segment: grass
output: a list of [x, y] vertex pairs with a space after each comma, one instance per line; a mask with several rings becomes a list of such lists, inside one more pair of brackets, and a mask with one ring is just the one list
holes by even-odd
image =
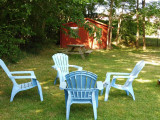
[[[159, 47], [160, 45], [160, 39], [158, 38], [146, 38], [146, 46], [155, 46]], [[139, 42], [142, 47], [143, 45], [143, 39], [141, 35], [140, 40]]]
[[[91, 54], [83, 61], [79, 55], [69, 55], [69, 62], [70, 64], [82, 66], [84, 70], [90, 71], [96, 73], [98, 76], [98, 81], [104, 81], [107, 72], [131, 72], [131, 71], [137, 62], [143, 59], [147, 62], [145, 66], [139, 75], [137, 79], [134, 80], [133, 85], [136, 100], [134, 102], [131, 96], [127, 96], [124, 91], [116, 90], [118, 89], [111, 88], [109, 96], [109, 99], [106, 103], [104, 100], [104, 94], [101, 96], [99, 96], [98, 117], [99, 120], [106, 120], [104, 119], [113, 120], [159, 120], [160, 116], [160, 87], [157, 83], [157, 80], [160, 79], [160, 48], [156, 47], [157, 48], [149, 48], [145, 51], [132, 49], [114, 49], [110, 51], [104, 50], [96, 50]], [[45, 101], [41, 102], [36, 88], [21, 92], [16, 95], [13, 101], [10, 104], [10, 98], [12, 87], [12, 82], [1, 68], [0, 71], [1, 75], [0, 80], [0, 119], [3, 120], [11, 119], [20, 120], [24, 119], [27, 120], [45, 120], [65, 120], [66, 118], [64, 91], [59, 90], [59, 83], [55, 85], [53, 83], [56, 76], [56, 71], [50, 67], [54, 64], [51, 56], [54, 54], [60, 49], [54, 45], [52, 48], [47, 48], [38, 55], [34, 55], [30, 54], [24, 58], [20, 60], [17, 64], [7, 64], [8, 68], [12, 71], [29, 70], [35, 71], [36, 76], [38, 80], [41, 84], [43, 92], [44, 100]], [[73, 104], [71, 107], [70, 116], [70, 120], [93, 120], [93, 107], [89, 104], [84, 105], [82, 104]], [[126, 80], [119, 80], [118, 83], [124, 83]], [[17, 82], [23, 82], [21, 79]]]

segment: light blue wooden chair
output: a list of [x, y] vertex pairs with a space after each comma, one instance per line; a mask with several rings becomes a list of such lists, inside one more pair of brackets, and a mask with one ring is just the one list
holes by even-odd
[[[38, 88], [38, 92], [40, 96], [41, 101], [43, 101], [43, 98], [41, 86], [37, 80], [36, 79], [36, 75], [35, 77], [34, 71], [16, 71], [10, 72], [9, 70], [3, 61], [3, 60], [0, 59], [0, 64], [3, 69], [11, 80], [13, 84], [13, 87], [11, 95], [10, 102], [12, 102], [14, 97], [18, 92], [30, 89], [37, 86]], [[31, 79], [31, 82], [24, 83], [22, 84], [18, 84], [15, 79]], [[25, 76], [19, 76], [21, 74], [28, 74]], [[18, 76], [13, 76], [14, 75], [15, 75], [18, 74]], [[28, 75], [29, 74], [31, 75]]]
[[[128, 96], [130, 92], [131, 96], [132, 95], [134, 101], [135, 99], [134, 92], [133, 90], [132, 83], [134, 79], [138, 77], [139, 72], [142, 70], [145, 65], [145, 63], [142, 59], [142, 61], [139, 61], [135, 66], [131, 73], [122, 73], [112, 72], [108, 72], [107, 71], [106, 78], [103, 84], [104, 84], [104, 87], [106, 87], [105, 97], [105, 101], [109, 100], [108, 99], [109, 92], [111, 87], [113, 87], [121, 90], [125, 90]], [[122, 85], [116, 84], [116, 79], [118, 79], [119, 78], [126, 78], [127, 80], [124, 85]], [[110, 79], [113, 74], [112, 82], [110, 84]], [[103, 91], [103, 89], [101, 92], [102, 95]]]
[[64, 89], [65, 94], [66, 112], [66, 118], [67, 120], [69, 119], [70, 109], [71, 104], [75, 103], [80, 104], [84, 104], [88, 103], [92, 104], [93, 108], [94, 115], [94, 119], [97, 119], [97, 115], [98, 101], [98, 96], [99, 90], [102, 90], [103, 88], [103, 84], [100, 80], [96, 85], [97, 75], [91, 72], [83, 71], [74, 71], [76, 72], [71, 72], [65, 76], [66, 78], [68, 88]]
[[69, 73], [69, 67], [73, 67], [77, 69], [79, 71], [83, 70], [82, 69], [82, 67], [75, 65], [69, 65], [68, 55], [61, 53], [56, 53], [58, 54], [54, 54], [52, 57], [55, 64], [55, 65], [52, 66], [53, 69], [57, 70], [57, 75], [54, 82], [55, 85], [57, 80], [59, 77], [60, 83], [60, 89], [62, 89], [66, 88], [65, 75]]

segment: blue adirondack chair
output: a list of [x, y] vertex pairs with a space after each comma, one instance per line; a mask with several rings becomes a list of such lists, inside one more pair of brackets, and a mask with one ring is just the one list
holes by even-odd
[[[104, 85], [104, 87], [106, 87], [105, 97], [105, 101], [109, 100], [108, 99], [109, 92], [111, 87], [113, 87], [121, 90], [125, 90], [128, 96], [130, 92], [131, 96], [132, 95], [134, 101], [135, 99], [134, 92], [133, 90], [132, 83], [134, 79], [138, 77], [139, 72], [142, 70], [145, 65], [145, 63], [142, 59], [142, 61], [139, 61], [135, 66], [131, 73], [123, 73], [111, 72], [107, 72], [105, 82], [103, 83]], [[116, 84], [116, 79], [118, 79], [119, 78], [126, 78], [127, 80], [124, 85], [122, 85]], [[113, 75], [113, 76], [111, 84], [110, 83], [110, 79], [112, 75]], [[102, 95], [103, 91], [103, 89], [101, 92]]]
[[74, 71], [76, 72], [71, 72], [65, 76], [67, 82], [68, 88], [64, 89], [65, 94], [66, 112], [66, 118], [67, 120], [69, 119], [70, 109], [71, 104], [76, 103], [83, 104], [88, 103], [92, 104], [93, 108], [94, 115], [94, 119], [97, 119], [97, 115], [98, 101], [98, 96], [99, 90], [102, 90], [103, 88], [103, 83], [100, 81], [97, 82], [97, 84], [96, 85], [97, 76], [97, 75], [91, 72], [83, 71]]
[[[37, 86], [38, 88], [38, 92], [40, 96], [41, 101], [43, 101], [43, 96], [41, 86], [37, 80], [36, 79], [36, 75], [35, 77], [34, 71], [16, 71], [10, 72], [9, 70], [3, 61], [3, 60], [0, 59], [0, 64], [3, 69], [6, 73], [7, 75], [11, 80], [13, 84], [13, 87], [11, 95], [10, 102], [12, 102], [14, 97], [18, 92], [30, 89]], [[22, 84], [18, 84], [15, 79], [31, 79], [31, 82], [24, 83]], [[19, 76], [21, 74], [28, 74], [25, 76]], [[18, 74], [18, 76], [13, 76], [14, 75], [15, 75]], [[31, 75], [28, 75], [29, 74]]]
[[65, 75], [69, 73], [69, 67], [72, 67], [77, 68], [78, 71], [81, 71], [82, 69], [82, 67], [75, 65], [69, 65], [68, 59], [68, 55], [61, 53], [56, 53], [58, 54], [54, 54], [52, 57], [55, 64], [55, 65], [52, 66], [52, 69], [53, 67], [56, 71], [57, 69], [57, 75], [54, 82], [55, 85], [57, 80], [59, 77], [60, 83], [60, 89], [62, 89], [66, 88]]

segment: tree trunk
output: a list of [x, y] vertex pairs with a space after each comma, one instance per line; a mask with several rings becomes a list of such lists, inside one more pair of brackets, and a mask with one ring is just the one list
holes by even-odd
[[115, 39], [117, 46], [120, 42], [119, 37], [119, 33], [121, 25], [122, 18], [123, 10], [122, 8], [122, 11], [119, 17], [118, 22], [118, 28], [117, 30], [116, 39]]
[[113, 1], [115, 0], [111, 0], [109, 14], [109, 25], [107, 35], [107, 49], [111, 49], [111, 45], [112, 35], [112, 15]]
[[[145, 37], [145, 14], [143, 14], [143, 50], [146, 50], [146, 46]], [[142, 3], [143, 10], [145, 7], [145, 0], [143, 0]]]
[[137, 4], [136, 13], [137, 23], [137, 27], [136, 40], [136, 47], [138, 50], [139, 46], [139, 15], [138, 11], [139, 7], [139, 0], [137, 0]]
[[43, 19], [42, 28], [43, 33], [45, 33], [45, 29], [46, 25], [45, 19], [44, 21]]

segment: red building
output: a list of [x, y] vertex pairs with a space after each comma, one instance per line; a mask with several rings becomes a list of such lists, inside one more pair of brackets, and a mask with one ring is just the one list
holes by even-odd
[[[86, 48], [97, 49], [106, 49], [107, 35], [108, 27], [109, 26], [105, 24], [98, 21], [93, 20], [88, 18], [85, 18], [85, 20], [94, 24], [98, 27], [102, 29], [102, 35], [100, 39], [101, 41], [101, 43], [97, 41], [97, 40], [92, 37], [90, 37], [88, 32], [83, 28], [85, 27], [80, 27], [75, 23], [72, 22], [64, 24], [65, 25], [69, 27], [71, 27], [71, 29], [77, 29], [78, 31], [79, 38], [73, 38], [69, 35], [64, 33], [64, 32], [61, 31], [60, 38], [60, 44], [61, 48], [65, 48], [68, 46], [66, 45], [73, 44], [84, 44]], [[65, 30], [66, 33], [67, 31], [66, 29], [62, 29]]]

